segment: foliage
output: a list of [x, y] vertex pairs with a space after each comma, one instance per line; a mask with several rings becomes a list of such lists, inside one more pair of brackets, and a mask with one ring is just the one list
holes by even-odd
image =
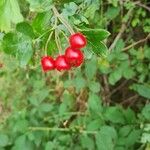
[[[138, 1], [138, 3], [132, 1], [106, 0], [76, 0], [78, 1], [68, 0], [28, 0], [24, 1], [20, 0], [1, 0], [0, 5], [0, 104], [0, 150], [36, 150], [53, 150], [57, 149], [90, 150], [148, 150], [150, 146], [150, 78], [149, 74], [150, 70], [150, 47], [148, 43], [149, 21], [149, 11], [143, 6], [149, 7], [148, 0]], [[68, 72], [60, 72], [52, 71], [45, 74], [41, 71], [40, 60], [43, 55], [47, 53], [56, 57], [59, 54], [58, 49], [62, 49], [62, 54], [69, 43], [66, 38], [70, 36], [69, 32], [72, 28], [77, 32], [81, 32], [88, 38], [88, 46], [84, 48], [85, 60], [84, 65], [77, 69], [73, 69]], [[120, 31], [122, 24], [126, 24], [126, 28], [116, 42], [114, 40]], [[63, 19], [58, 17], [59, 16], [53, 8], [53, 4], [56, 6]], [[108, 50], [112, 42], [114, 46], [112, 50]]]

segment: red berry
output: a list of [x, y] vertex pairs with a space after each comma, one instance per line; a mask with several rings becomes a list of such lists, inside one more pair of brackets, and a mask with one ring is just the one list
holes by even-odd
[[87, 41], [83, 34], [79, 33], [74, 33], [76, 34], [71, 35], [69, 39], [69, 40], [71, 47], [76, 48], [82, 48], [86, 46], [87, 42]]
[[56, 69], [59, 71], [68, 70], [72, 67], [66, 62], [65, 56], [63, 55], [61, 55], [57, 57], [55, 63]]
[[42, 56], [41, 62], [42, 68], [44, 72], [48, 72], [47, 71], [55, 69], [55, 62], [53, 58], [49, 56], [44, 56], [43, 58]]
[[70, 47], [68, 47], [65, 52], [65, 55], [67, 63], [71, 65], [72, 66], [78, 67], [79, 66], [83, 63], [84, 57], [83, 53], [78, 49], [74, 49]]

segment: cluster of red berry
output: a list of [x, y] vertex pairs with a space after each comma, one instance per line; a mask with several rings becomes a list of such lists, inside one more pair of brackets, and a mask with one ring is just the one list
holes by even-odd
[[41, 62], [43, 71], [46, 72], [50, 70], [58, 69], [57, 70], [59, 71], [68, 70], [72, 67], [76, 67], [80, 66], [83, 62], [84, 58], [83, 52], [79, 49], [85, 47], [87, 42], [86, 39], [83, 34], [79, 33], [74, 33], [76, 34], [71, 35], [69, 39], [70, 47], [67, 48], [64, 55], [59, 55], [55, 60], [50, 56], [46, 56], [42, 57]]

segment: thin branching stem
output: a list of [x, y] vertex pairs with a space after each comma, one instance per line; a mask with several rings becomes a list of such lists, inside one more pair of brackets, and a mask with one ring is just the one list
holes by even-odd
[[84, 134], [97, 134], [97, 131], [89, 131], [80, 129], [72, 128], [58, 128], [44, 127], [29, 127], [28, 129], [32, 131], [54, 131], [58, 132], [56, 131], [63, 132], [72, 132]]
[[61, 24], [65, 24], [64, 25], [72, 35], [73, 34], [75, 33], [73, 29], [69, 23], [62, 17], [62, 14], [61, 16], [54, 5], [52, 8], [52, 9], [54, 13], [55, 16], [59, 18], [58, 19], [63, 23]]
[[47, 54], [48, 44], [53, 34], [53, 31], [50, 33], [45, 45], [45, 50], [44, 48], [45, 51], [46, 56]]

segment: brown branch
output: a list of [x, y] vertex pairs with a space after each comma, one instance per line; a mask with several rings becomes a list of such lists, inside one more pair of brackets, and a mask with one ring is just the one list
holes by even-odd
[[[146, 6], [150, 3], [148, 2], [144, 4], [143, 5], [140, 1], [136, 1], [132, 3], [138, 6], [142, 7], [147, 10], [150, 11], [150, 7]], [[123, 0], [121, 1], [125, 3], [126, 1], [127, 0]]]
[[128, 99], [122, 101], [120, 104], [122, 104], [122, 105], [131, 101], [138, 98], [140, 96], [136, 94], [136, 95], [133, 96], [128, 98]]
[[[120, 29], [119, 32], [115, 38], [112, 44], [110, 45], [109, 50], [110, 51], [115, 47], [118, 41], [121, 37], [122, 35], [125, 31], [126, 30], [128, 21], [130, 17], [127, 17], [129, 18], [125, 21], [124, 19], [123, 21]], [[131, 15], [132, 9], [130, 9], [127, 13], [126, 15], [129, 16]]]
[[108, 95], [106, 96], [110, 96], [109, 97], [115, 93], [120, 89], [125, 86], [125, 85], [128, 81], [129, 80], [125, 80], [124, 82], [117, 87]]
[[104, 86], [105, 98], [105, 103], [109, 105], [110, 101], [111, 102], [110, 98], [109, 94], [110, 96], [110, 90], [107, 77], [106, 75], [103, 75]]
[[123, 51], [125, 51], [141, 43], [146, 42], [149, 38], [150, 40], [150, 34], [148, 35], [147, 36], [147, 37], [136, 42], [124, 48]]
[[[123, 22], [119, 32], [118, 34], [109, 48], [109, 51], [111, 51], [115, 46], [117, 42], [121, 37], [123, 33], [124, 33], [127, 26], [126, 24], [128, 21], [124, 22]], [[134, 4], [142, 7], [148, 10], [149, 11], [150, 11], [150, 7], [146, 6], [147, 5], [142, 4], [138, 1], [136, 2], [134, 2]], [[143, 42], [145, 42], [148, 38], [148, 37], [145, 39], [140, 40], [142, 41], [137, 41], [139, 42], [134, 44], [136, 45]], [[133, 10], [129, 10], [128, 14], [130, 17], [130, 15], [132, 11]], [[124, 0], [122, 1], [125, 2]]]
[[150, 7], [147, 6], [139, 2], [140, 3], [137, 3], [135, 4], [139, 6], [142, 7], [150, 12]]
[[71, 25], [66, 21], [64, 17], [60, 14], [59, 13], [55, 6], [53, 6], [52, 9], [53, 11], [55, 16], [58, 17], [58, 18], [62, 23], [68, 30], [71, 34], [74, 34], [75, 33]]
[[119, 32], [115, 38], [112, 44], [110, 45], [109, 50], [110, 51], [114, 48], [119, 39], [120, 39], [126, 28], [126, 24], [124, 22], [121, 27]]

